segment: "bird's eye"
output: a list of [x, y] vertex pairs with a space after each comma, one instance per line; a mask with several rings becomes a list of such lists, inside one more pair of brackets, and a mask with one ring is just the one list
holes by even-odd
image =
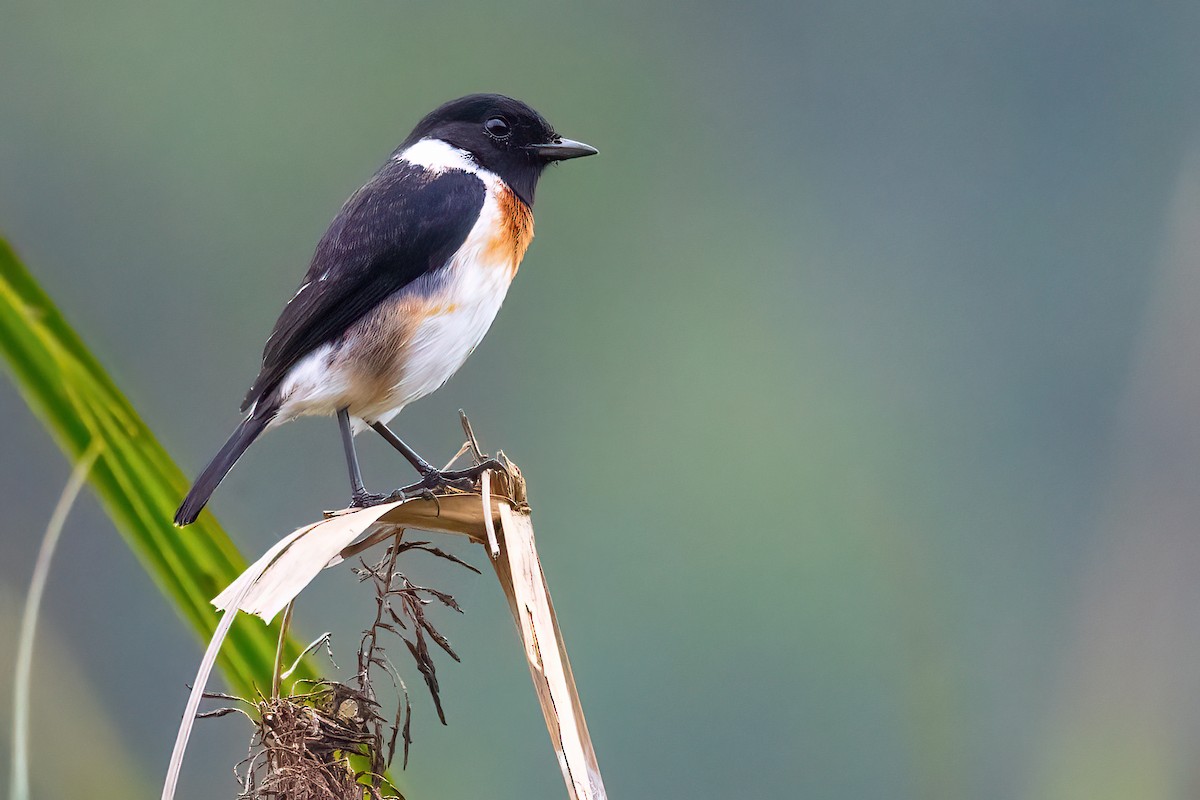
[[505, 139], [510, 135], [511, 131], [509, 123], [502, 117], [492, 117], [485, 122], [485, 129], [488, 134], [498, 139]]

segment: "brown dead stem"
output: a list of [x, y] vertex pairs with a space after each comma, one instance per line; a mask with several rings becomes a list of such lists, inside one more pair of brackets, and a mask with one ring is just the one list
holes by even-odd
[[381, 720], [376, 703], [355, 688], [332, 682], [320, 682], [307, 691], [280, 697], [258, 696], [255, 702], [214, 692], [205, 696], [236, 702], [247, 708], [229, 707], [215, 710], [198, 716], [217, 717], [239, 712], [252, 720], [255, 730], [248, 755], [234, 770], [240, 785], [239, 800], [358, 800], [367, 797], [378, 800], [399, 795], [384, 795], [378, 781], [366, 786], [359, 781], [364, 775], [352, 768], [347, 755], [377, 752], [383, 748], [375, 726]]
[[[283, 609], [325, 568], [358, 556], [369, 548], [388, 541], [386, 555], [373, 565], [361, 560], [356, 574], [375, 589], [376, 614], [360, 641], [355, 687], [320, 683], [310, 697], [337, 685], [355, 705], [354, 725], [338, 717], [326, 699], [315, 703], [293, 697], [276, 701], [290, 705], [270, 708], [271, 720], [260, 723], [259, 746], [247, 759], [244, 774], [258, 777], [257, 787], [267, 787], [268, 794], [242, 795], [253, 799], [280, 798], [284, 782], [297, 798], [383, 797], [383, 772], [402, 738], [406, 764], [412, 739], [408, 689], [387, 653], [385, 632], [401, 639], [426, 683], [441, 722], [445, 720], [430, 640], [457, 661], [458, 655], [427, 618], [427, 607], [435, 601], [461, 612], [452, 595], [415, 584], [397, 569], [399, 554], [417, 549], [477, 570], [425, 541], [403, 541], [407, 528], [462, 535], [488, 548], [491, 563], [513, 615], [570, 800], [604, 800], [606, 793], [560, 629], [536, 547], [525, 482], [518, 467], [498, 451], [497, 458], [504, 468], [490, 473], [486, 489], [481, 481], [473, 491], [453, 491], [361, 509], [328, 512], [325, 519], [296, 529], [267, 552], [213, 601], [219, 609], [256, 614], [269, 621]], [[379, 713], [379, 699], [373, 679], [381, 669], [391, 678], [397, 694], [397, 710], [390, 724]], [[484, 460], [467, 418], [461, 415], [468, 448], [477, 464]], [[347, 752], [366, 759], [357, 775], [347, 766]], [[286, 753], [272, 753], [270, 742], [286, 742]], [[330, 794], [336, 790], [352, 790], [351, 795]]]
[[[456, 661], [460, 660], [447, 638], [438, 631], [428, 617], [426, 607], [435, 601], [462, 614], [462, 609], [450, 593], [415, 584], [397, 568], [400, 554], [419, 550], [479, 572], [476, 568], [425, 541], [404, 541], [401, 529], [377, 564], [361, 561], [354, 571], [362, 582], [373, 586], [377, 612], [361, 638], [354, 685], [323, 681], [302, 692], [280, 695], [277, 688], [271, 695], [250, 700], [212, 692], [205, 697], [230, 701], [246, 706], [221, 708], [198, 716], [215, 718], [241, 712], [253, 722], [256, 729], [247, 758], [238, 767], [241, 800], [339, 800], [396, 797], [384, 791], [395, 791], [383, 776], [393, 758], [399, 741], [403, 741], [403, 763], [406, 768], [412, 739], [411, 704], [407, 686], [388, 654], [384, 633], [400, 638], [426, 683], [440, 721], [446, 725], [430, 640]], [[396, 710], [389, 720], [383, 716], [376, 684], [381, 670], [390, 680], [396, 693]], [[355, 771], [350, 762], [349, 755], [361, 756], [367, 768]]]
[[[436, 665], [428, 647], [427, 636], [456, 661], [460, 660], [448, 641], [429, 621], [424, 608], [434, 600], [462, 614], [462, 610], [452, 595], [432, 588], [416, 585], [396, 567], [401, 552], [422, 551], [460, 565], [478, 574], [478, 570], [457, 557], [431, 546], [429, 541], [404, 541], [401, 529], [380, 561], [371, 566], [362, 560], [355, 572], [363, 582], [372, 582], [375, 591], [376, 613], [373, 624], [364, 631], [359, 651], [357, 681], [362, 692], [373, 699], [377, 696], [372, 680], [373, 668], [383, 669], [391, 678], [403, 702], [392, 725], [385, 762], [381, 765], [373, 764], [373, 770], [379, 773], [394, 755], [397, 736], [402, 736], [404, 744], [403, 765], [407, 766], [411, 741], [411, 708], [407, 688], [388, 656], [386, 646], [381, 643], [381, 633], [391, 633], [403, 642], [427, 685], [440, 721], [446, 724], [436, 673]], [[376, 722], [380, 736], [382, 736], [382, 722]]]

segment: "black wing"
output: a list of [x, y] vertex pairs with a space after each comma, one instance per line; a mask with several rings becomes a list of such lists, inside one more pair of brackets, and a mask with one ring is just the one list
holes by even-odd
[[346, 202], [317, 246], [302, 288], [283, 310], [264, 349], [262, 369], [243, 402], [242, 411], [271, 393], [299, 360], [319, 346], [338, 337], [382, 300], [424, 275], [443, 266], [463, 242], [477, 219], [485, 197], [484, 183], [472, 174], [454, 170], [437, 174], [403, 161], [392, 160]]

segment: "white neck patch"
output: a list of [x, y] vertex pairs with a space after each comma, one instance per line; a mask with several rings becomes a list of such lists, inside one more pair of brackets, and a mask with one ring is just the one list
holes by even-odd
[[433, 138], [424, 138], [405, 149], [395, 157], [439, 174], [449, 170], [459, 170], [478, 175], [481, 168], [467, 151], [457, 148], [442, 140]]

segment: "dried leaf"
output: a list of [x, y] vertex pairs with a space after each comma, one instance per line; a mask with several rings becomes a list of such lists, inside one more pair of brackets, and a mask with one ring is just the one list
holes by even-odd
[[566, 651], [537, 553], [532, 524], [528, 514], [517, 513], [506, 505], [500, 507], [501, 529], [499, 534], [503, 556], [493, 564], [518, 626], [524, 645], [533, 681], [569, 793], [572, 800], [604, 800], [606, 794]]
[[[506, 596], [523, 643], [533, 682], [571, 800], [606, 800], [606, 793], [537, 551], [525, 498], [525, 485], [518, 469], [501, 456], [509, 471], [499, 482], [514, 499], [493, 493], [485, 507], [480, 493], [448, 493], [433, 500], [421, 498], [340, 514], [293, 532], [269, 551], [213, 602], [220, 607], [236, 607], [270, 620], [323, 569], [411, 528], [465, 535], [489, 549], [488, 520], [490, 516], [500, 557], [491, 562]], [[403, 639], [430, 689], [440, 719], [445, 723], [434, 665], [426, 645], [425, 634], [454, 655], [424, 621], [422, 591], [456, 610], [458, 605], [447, 595], [408, 583], [398, 590], [391, 589], [391, 572], [364, 566], [357, 573], [382, 588], [378, 622], [382, 623], [389, 607], [385, 596], [397, 595], [416, 624], [411, 628], [415, 640]], [[360, 676], [373, 665], [386, 669], [400, 687], [403, 683], [368, 631], [359, 660]], [[400, 726], [406, 764], [411, 736], [411, 712], [405, 690], [405, 706], [393, 727], [392, 746]], [[392, 553], [416, 548], [467, 566], [461, 559], [421, 542], [403, 542]], [[233, 595], [244, 590], [246, 599], [238, 604]]]

